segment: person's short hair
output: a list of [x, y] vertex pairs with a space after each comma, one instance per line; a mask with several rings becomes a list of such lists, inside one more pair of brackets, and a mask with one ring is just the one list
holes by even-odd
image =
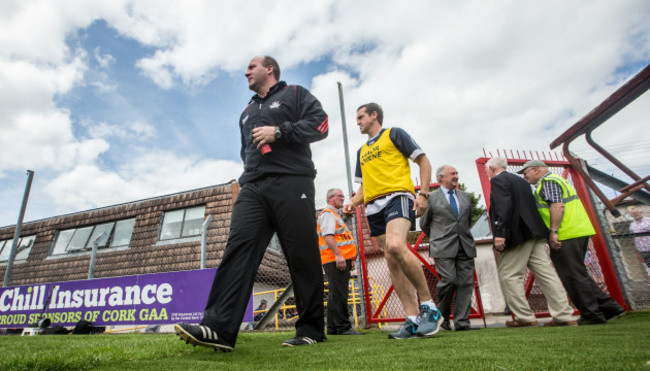
[[280, 80], [281, 71], [278, 62], [272, 57], [268, 56], [264, 56], [262, 62], [262, 67], [266, 67], [270, 65], [273, 67], [273, 72], [274, 76], [277, 81], [281, 81]]
[[364, 104], [358, 107], [357, 111], [361, 109], [361, 108], [365, 108], [366, 113], [370, 116], [373, 112], [377, 112], [377, 119], [380, 125], [383, 125], [383, 116], [384, 116], [382, 107], [378, 104], [373, 102], [369, 102], [371, 103]]
[[336, 191], [340, 191], [343, 192], [338, 188], [332, 188], [328, 190], [326, 194], [326, 200], [329, 201], [329, 199], [333, 196]]
[[501, 168], [506, 169], [507, 169], [508, 164], [506, 159], [502, 157], [498, 156], [497, 157], [493, 157], [486, 162], [485, 166], [487, 167], [491, 167], [497, 169]]
[[443, 173], [445, 168], [448, 167], [452, 167], [449, 165], [442, 165], [436, 169], [436, 174], [435, 172], [436, 180], [439, 181], [440, 181], [440, 177]]

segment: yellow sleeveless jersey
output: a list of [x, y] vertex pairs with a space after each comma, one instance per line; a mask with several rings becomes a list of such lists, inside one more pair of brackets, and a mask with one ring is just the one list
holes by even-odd
[[359, 151], [359, 162], [361, 170], [363, 182], [364, 204], [367, 204], [373, 200], [392, 193], [399, 192], [408, 192], [414, 194], [414, 186], [411, 179], [411, 172], [409, 160], [394, 144], [390, 138], [390, 133], [391, 129], [386, 129], [381, 133], [379, 139], [369, 146], [366, 142]]

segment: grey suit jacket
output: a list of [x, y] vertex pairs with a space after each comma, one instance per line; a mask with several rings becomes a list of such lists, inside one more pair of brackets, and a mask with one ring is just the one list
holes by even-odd
[[473, 237], [470, 232], [471, 222], [471, 200], [469, 194], [460, 190], [456, 190], [458, 201], [459, 199], [459, 218], [456, 218], [446, 197], [441, 188], [439, 188], [429, 194], [427, 209], [424, 214], [420, 217], [420, 226], [423, 232], [429, 236], [430, 240], [430, 256], [434, 258], [455, 258], [458, 252], [459, 247], [464, 249], [465, 254], [469, 257], [476, 257], [476, 250]]

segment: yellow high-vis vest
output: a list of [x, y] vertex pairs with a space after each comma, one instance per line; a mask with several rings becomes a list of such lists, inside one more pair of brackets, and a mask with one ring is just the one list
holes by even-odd
[[[371, 145], [364, 143], [359, 152], [359, 159], [362, 176], [364, 200], [364, 205], [373, 200], [392, 193], [403, 192], [415, 193], [414, 187], [411, 177], [411, 171], [409, 161], [395, 146], [390, 138], [390, 133], [391, 129], [385, 129], [378, 140]], [[390, 180], [388, 183], [386, 179]]]
[[[339, 250], [344, 259], [355, 259], [357, 254], [357, 250], [353, 235], [336, 211], [327, 206], [319, 215], [319, 217], [324, 213], [328, 212], [333, 214], [335, 218], [335, 232], [333, 236]], [[319, 246], [322, 264], [329, 263], [335, 261], [335, 256], [331, 249], [329, 249], [321, 232], [320, 224], [318, 224], [317, 229], [319, 240]]]
[[543, 201], [540, 195], [543, 182], [550, 181], [557, 183], [562, 188], [562, 197], [564, 205], [564, 216], [558, 231], [558, 238], [560, 241], [574, 238], [594, 235], [595, 231], [584, 207], [574, 188], [562, 177], [553, 173], [551, 173], [540, 180], [535, 192], [538, 210], [548, 228], [550, 225], [550, 212], [549, 205]]

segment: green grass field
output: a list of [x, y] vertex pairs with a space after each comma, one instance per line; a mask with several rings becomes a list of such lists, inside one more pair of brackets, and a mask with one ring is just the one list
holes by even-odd
[[361, 369], [377, 370], [436, 369], [458, 370], [477, 369], [502, 370], [566, 369], [595, 370], [611, 370], [615, 369], [650, 370], [650, 312], [635, 312], [604, 325], [562, 328], [491, 328], [468, 332], [455, 332], [443, 331], [429, 339], [387, 340], [387, 332], [372, 329], [366, 336], [330, 336], [327, 342], [309, 346], [286, 348], [280, 345], [282, 341], [293, 336], [292, 332], [241, 333], [235, 350], [229, 353], [215, 352], [209, 349], [187, 345], [172, 334], [152, 334], [36, 336], [0, 336], [0, 370], [67, 370], [71, 369], [130, 370], [208, 370], [215, 369], [272, 370], [338, 370]]

